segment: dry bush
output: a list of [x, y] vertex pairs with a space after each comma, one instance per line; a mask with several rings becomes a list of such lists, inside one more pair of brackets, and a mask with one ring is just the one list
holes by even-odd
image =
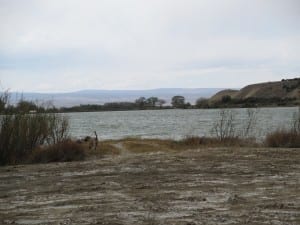
[[32, 150], [39, 146], [46, 144], [54, 144], [67, 139], [68, 135], [68, 128], [67, 119], [61, 115], [55, 114], [45, 114], [43, 113], [29, 114], [18, 113], [16, 114], [1, 115], [0, 126], [0, 165], [11, 164], [16, 164], [22, 162]]
[[62, 114], [48, 113], [40, 113], [29, 114], [22, 111], [16, 111], [12, 112], [8, 110], [9, 106], [9, 98], [7, 93], [0, 96], [0, 165], [15, 164], [23, 162], [32, 151], [39, 146], [53, 144], [60, 142], [68, 138], [68, 118]]
[[256, 109], [247, 109], [246, 116], [243, 120], [243, 122], [237, 120], [236, 118], [236, 114], [233, 110], [229, 109], [220, 109], [218, 117], [218, 119], [214, 122], [213, 127], [211, 131], [212, 135], [221, 140], [225, 140], [227, 142], [229, 141], [227, 140], [246, 139], [254, 139], [254, 132], [256, 129], [257, 119], [257, 115], [259, 111]]
[[237, 136], [236, 132], [235, 117], [235, 113], [231, 110], [225, 109], [221, 109], [219, 112], [219, 116], [218, 121], [217, 119], [213, 125], [212, 132], [213, 136], [214, 135], [219, 139], [221, 140], [234, 138]]
[[53, 144], [61, 142], [69, 138], [69, 122], [68, 118], [64, 115], [63, 114], [59, 114], [51, 113], [52, 114], [47, 114], [48, 116], [48, 132], [47, 143], [49, 144]]
[[242, 138], [247, 139], [254, 139], [255, 135], [255, 131], [257, 131], [257, 117], [259, 110], [257, 109], [248, 108], [246, 113], [246, 118], [244, 119], [244, 123], [241, 129], [240, 135], [238, 135]]
[[293, 115], [292, 123], [291, 127], [292, 131], [296, 133], [300, 133], [300, 107], [298, 107], [298, 112], [295, 112]]
[[293, 147], [297, 148], [300, 147], [300, 133], [289, 130], [279, 129], [275, 131], [271, 133], [270, 133], [266, 136], [265, 141], [266, 146], [271, 147], [288, 147], [293, 148]]
[[86, 154], [83, 146], [73, 141], [69, 140], [64, 140], [64, 141], [48, 146], [44, 147], [40, 147], [34, 150], [29, 157], [29, 162], [32, 163], [41, 163], [58, 162], [77, 161], [84, 160]]
[[267, 135], [265, 139], [265, 145], [269, 147], [280, 147], [299, 148], [300, 146], [300, 108], [299, 106], [298, 111], [299, 112], [294, 113], [290, 128], [288, 129], [278, 129], [275, 131], [268, 134]]

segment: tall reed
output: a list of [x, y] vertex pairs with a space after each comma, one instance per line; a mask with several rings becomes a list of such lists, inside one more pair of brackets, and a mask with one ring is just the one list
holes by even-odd
[[55, 144], [67, 139], [68, 137], [68, 118], [62, 114], [46, 113], [38, 113], [31, 114], [20, 111], [17, 111], [13, 113], [8, 110], [9, 100], [7, 93], [0, 95], [0, 165], [15, 164], [23, 161], [33, 150], [39, 146], [47, 144]]

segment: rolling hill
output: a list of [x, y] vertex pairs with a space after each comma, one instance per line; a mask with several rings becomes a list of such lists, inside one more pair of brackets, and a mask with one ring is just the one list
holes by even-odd
[[234, 102], [240, 102], [250, 100], [254, 101], [269, 100], [274, 102], [277, 101], [287, 101], [296, 103], [300, 103], [300, 78], [295, 78], [293, 79], [289, 79], [273, 82], [269, 82], [254, 84], [249, 85], [239, 90], [233, 90], [229, 89], [221, 91], [212, 96], [209, 100], [210, 103], [215, 103], [228, 101], [228, 99]]

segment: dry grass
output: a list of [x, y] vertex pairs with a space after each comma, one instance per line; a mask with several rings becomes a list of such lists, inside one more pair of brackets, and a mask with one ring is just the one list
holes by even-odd
[[152, 139], [130, 138], [125, 139], [117, 140], [105, 140], [99, 142], [96, 149], [90, 148], [90, 141], [86, 142], [81, 142], [81, 144], [86, 151], [89, 157], [98, 156], [113, 155], [117, 155], [124, 151], [135, 153], [139, 153], [159, 151], [172, 151], [182, 148], [178, 145], [176, 141], [172, 140]]
[[283, 147], [296, 148], [300, 147], [300, 133], [292, 130], [290, 130], [279, 129], [267, 135], [265, 141], [265, 145], [268, 147]]
[[197, 147], [201, 146], [210, 147], [257, 147], [259, 143], [256, 143], [254, 139], [250, 139], [235, 137], [230, 137], [222, 139], [214, 137], [206, 137], [190, 136], [192, 137], [187, 137], [177, 143], [183, 146]]
[[135, 138], [137, 139], [131, 138], [130, 139], [126, 139], [122, 142], [124, 147], [130, 151], [131, 152], [139, 153], [140, 152], [144, 152], [163, 151], [169, 151], [176, 150], [175, 146], [174, 145], [175, 142], [173, 140], [153, 139], [143, 139]]
[[289, 129], [278, 129], [275, 131], [268, 134], [265, 139], [265, 145], [269, 147], [280, 147], [299, 148], [300, 146], [300, 107], [299, 107], [297, 112], [294, 113], [291, 125]]
[[85, 138], [85, 139], [77, 141], [85, 150], [87, 157], [101, 157], [107, 155], [118, 155], [120, 152], [117, 146], [118, 146], [118, 141], [112, 140], [99, 141], [95, 149], [94, 146], [94, 140], [91, 138]]
[[187, 137], [181, 140], [161, 139], [149, 139], [133, 138], [129, 138], [118, 140], [108, 140], [99, 142], [98, 146], [96, 150], [90, 149], [88, 147], [89, 144], [84, 142], [82, 144], [87, 151], [88, 156], [93, 156], [116, 155], [121, 153], [125, 151], [135, 153], [141, 153], [162, 151], [165, 152], [183, 151], [191, 149], [203, 148], [224, 147], [258, 147], [259, 145], [255, 141], [251, 139], [229, 138], [221, 140], [219, 138], [209, 137], [204, 137], [190, 136], [192, 137]]
[[29, 157], [29, 162], [32, 163], [41, 163], [58, 162], [79, 161], [84, 159], [86, 155], [86, 154], [85, 150], [83, 146], [73, 141], [69, 140], [66, 140], [46, 147], [41, 147], [34, 150]]
[[104, 141], [99, 142], [98, 146], [97, 146], [96, 150], [94, 150], [92, 149], [87, 152], [91, 155], [103, 156], [109, 154], [118, 155], [120, 152], [116, 146], [114, 145], [117, 144], [113, 141], [108, 140]]

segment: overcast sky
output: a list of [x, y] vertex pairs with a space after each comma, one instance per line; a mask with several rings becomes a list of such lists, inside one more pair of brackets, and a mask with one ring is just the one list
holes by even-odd
[[170, 88], [179, 87], [189, 88], [208, 87], [237, 88], [252, 83], [300, 77], [300, 1], [294, 0], [148, 0], [0, 0], [0, 73], [1, 89], [9, 88], [14, 91], [57, 92], [73, 91], [83, 89], [148, 89], [166, 87]]

